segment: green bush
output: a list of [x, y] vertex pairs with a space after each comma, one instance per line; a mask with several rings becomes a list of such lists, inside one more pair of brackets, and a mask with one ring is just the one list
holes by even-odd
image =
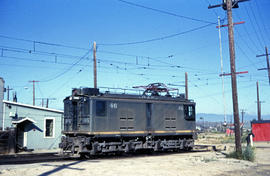
[[246, 146], [242, 152], [242, 154], [237, 153], [239, 152], [234, 151], [226, 155], [227, 158], [233, 158], [245, 160], [253, 162], [254, 160], [255, 162], [255, 148], [250, 146], [247, 146], [247, 148]]
[[255, 148], [250, 146], [247, 146], [242, 153], [244, 154], [242, 154], [243, 156], [244, 161], [245, 160], [252, 161], [252, 163], [255, 159]]

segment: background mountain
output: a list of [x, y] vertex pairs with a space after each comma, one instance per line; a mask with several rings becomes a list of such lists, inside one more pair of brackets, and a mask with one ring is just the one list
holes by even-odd
[[[197, 121], [201, 121], [205, 120], [203, 121], [216, 122], [224, 122], [224, 115], [222, 114], [215, 114], [201, 113], [197, 113], [196, 116], [196, 121], [199, 122]], [[257, 119], [257, 115], [245, 114], [244, 115], [244, 121], [250, 121], [254, 119]], [[229, 123], [233, 122], [233, 116], [231, 115], [227, 115], [227, 123]], [[262, 115], [262, 119], [265, 120], [270, 120], [270, 115]], [[239, 116], [240, 118], [240, 122], [242, 121], [242, 117], [240, 112]], [[202, 116], [202, 120], [201, 118]]]

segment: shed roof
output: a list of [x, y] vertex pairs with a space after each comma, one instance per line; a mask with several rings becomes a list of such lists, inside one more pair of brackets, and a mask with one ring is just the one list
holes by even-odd
[[3, 100], [3, 103], [8, 104], [19, 106], [24, 107], [35, 109], [39, 110], [48, 111], [52, 112], [59, 113], [63, 114], [63, 111], [49, 108], [47, 108], [36, 106], [26, 104], [15, 102]]
[[254, 120], [250, 122], [253, 124], [266, 123], [270, 123], [270, 120]]

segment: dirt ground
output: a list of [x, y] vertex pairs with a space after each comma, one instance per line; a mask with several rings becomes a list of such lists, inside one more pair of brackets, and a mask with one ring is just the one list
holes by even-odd
[[[6, 165], [0, 165], [0, 175], [11, 176], [17, 175], [24, 176], [32, 175], [46, 176], [48, 175], [73, 176], [77, 175], [82, 176], [86, 175], [101, 176], [125, 176], [129, 175], [134, 176], [140, 175], [149, 176], [184, 176], [188, 175], [197, 176], [203, 176], [222, 175], [226, 176], [231, 175], [270, 175], [270, 143], [263, 142], [265, 143], [255, 143], [256, 149], [256, 161], [252, 162], [227, 158], [220, 152], [209, 151], [205, 152], [192, 152], [156, 154], [148, 155], [144, 154], [129, 156], [100, 157], [95, 159], [83, 160], [71, 160], [51, 162], [36, 163], [32, 164]], [[231, 144], [223, 144], [227, 146]]]

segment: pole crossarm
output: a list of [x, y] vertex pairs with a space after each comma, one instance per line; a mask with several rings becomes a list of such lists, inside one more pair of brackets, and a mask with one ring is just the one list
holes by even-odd
[[[223, 76], [228, 76], [233, 74], [231, 73], [224, 73], [219, 75], [220, 77]], [[244, 71], [240, 72], [235, 72], [235, 74], [245, 74], [249, 72], [247, 71]]]
[[257, 55], [255, 56], [258, 57], [266, 56], [266, 60], [267, 68], [260, 68], [257, 70], [267, 70], [268, 72], [269, 86], [270, 84], [270, 69], [269, 56], [270, 54], [268, 53], [268, 49], [269, 48], [265, 47], [265, 54]]
[[[244, 24], [246, 22], [244, 21], [239, 21], [241, 22], [237, 22], [233, 23], [233, 25]], [[215, 26], [217, 27], [215, 28], [228, 27], [228, 24], [224, 25]]]
[[[210, 9], [214, 8], [221, 7], [225, 10], [227, 10], [227, 6], [226, 1], [228, 0], [223, 0], [223, 3], [222, 4], [210, 5], [209, 3], [208, 9]], [[247, 1], [250, 1], [248, 0], [231, 0], [232, 2], [232, 8], [238, 8], [239, 7], [238, 4], [239, 3]]]
[[264, 54], [260, 55], [256, 55], [256, 57], [269, 56], [270, 54], [265, 55], [267, 54]]

